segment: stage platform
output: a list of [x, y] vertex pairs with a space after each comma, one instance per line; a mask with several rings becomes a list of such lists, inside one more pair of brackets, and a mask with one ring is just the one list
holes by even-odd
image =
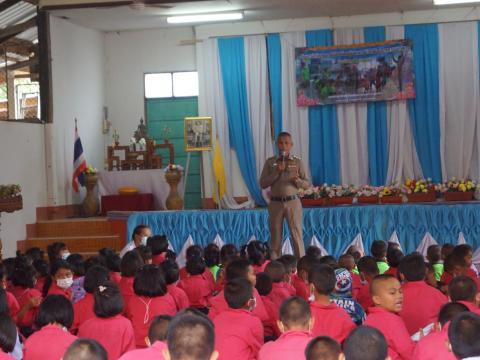
[[[372, 205], [359, 205], [313, 208], [303, 208], [303, 234], [306, 247], [310, 245], [312, 237], [316, 237], [330, 255], [339, 256], [354, 239], [360, 233], [366, 250], [369, 249], [371, 243], [377, 239], [389, 240], [395, 232], [404, 251], [409, 252], [415, 251], [428, 232], [439, 244], [448, 243], [457, 244], [461, 232], [466, 241], [476, 249], [480, 246], [480, 202], [458, 203], [448, 203], [442, 202], [427, 204]], [[128, 239], [130, 239], [134, 227], [139, 224], [146, 224], [150, 226], [154, 234], [163, 234], [167, 235], [175, 251], [179, 253], [188, 237], [192, 237], [194, 243], [204, 246], [213, 241], [218, 234], [225, 243], [233, 243], [240, 247], [252, 238], [266, 241], [270, 239], [268, 224], [268, 213], [266, 209], [255, 209], [253, 210], [209, 210], [187, 211], [166, 211], [131, 213], [128, 219]], [[284, 227], [284, 239], [288, 238], [288, 230], [285, 222]]]

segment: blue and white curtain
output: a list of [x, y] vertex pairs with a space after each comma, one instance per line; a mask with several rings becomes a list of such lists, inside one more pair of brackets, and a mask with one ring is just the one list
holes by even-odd
[[[201, 112], [214, 116], [217, 139], [221, 147], [227, 178], [227, 193], [222, 200], [222, 207], [229, 208], [266, 204], [267, 196], [259, 187], [259, 177], [264, 161], [275, 153], [275, 138], [281, 130], [292, 133], [294, 152], [304, 160], [314, 184], [337, 183], [361, 185], [366, 184], [380, 185], [403, 181], [407, 178], [429, 177], [436, 181], [442, 181], [454, 176], [480, 179], [480, 143], [479, 24], [475, 22], [454, 23], [325, 30], [213, 39], [209, 39], [197, 45], [197, 57], [201, 88], [200, 95]], [[300, 107], [296, 106], [295, 48], [307, 46], [325, 46], [402, 39], [413, 40], [417, 99], [404, 101], [346, 104], [317, 107]], [[252, 201], [239, 205], [233, 200], [235, 179], [232, 179], [232, 169], [238, 166]]]

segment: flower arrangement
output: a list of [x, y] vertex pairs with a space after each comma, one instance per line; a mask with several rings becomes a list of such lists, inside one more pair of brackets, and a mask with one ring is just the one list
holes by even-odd
[[406, 194], [411, 194], [424, 193], [424, 194], [435, 191], [435, 186], [433, 183], [431, 178], [426, 178], [428, 179], [423, 179], [417, 180], [407, 179], [404, 184], [403, 188]]
[[382, 189], [381, 187], [377, 187], [368, 185], [365, 185], [358, 189], [357, 194], [358, 197], [377, 197]]
[[383, 186], [379, 188], [379, 197], [399, 196], [402, 194], [401, 188], [395, 183], [394, 184], [387, 186]]
[[7, 199], [15, 197], [19, 195], [20, 195], [22, 189], [21, 189], [20, 185], [14, 184], [9, 184], [7, 185], [0, 185], [0, 199]]
[[183, 172], [184, 168], [180, 165], [176, 164], [168, 164], [164, 169], [165, 172], [174, 171], [176, 171]]
[[92, 166], [90, 165], [89, 164], [84, 172], [84, 174], [89, 175], [96, 175], [98, 172], [98, 170]]
[[326, 194], [326, 196], [330, 198], [341, 197], [351, 197], [355, 196], [358, 190], [352, 185], [336, 185], [334, 184], [330, 186], [326, 185], [324, 186], [324, 190]]
[[442, 185], [441, 190], [441, 192], [472, 192], [476, 190], [476, 189], [480, 187], [480, 184], [476, 184], [473, 180], [469, 179], [458, 179], [454, 177]]
[[298, 192], [298, 196], [302, 199], [317, 199], [323, 197], [324, 197], [323, 187], [316, 186], [314, 187], [312, 186], [306, 189], [300, 188]]

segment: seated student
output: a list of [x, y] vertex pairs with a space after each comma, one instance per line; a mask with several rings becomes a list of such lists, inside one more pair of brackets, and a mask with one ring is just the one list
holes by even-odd
[[200, 257], [191, 257], [187, 260], [186, 269], [188, 273], [188, 277], [180, 280], [178, 287], [185, 291], [189, 300], [191, 306], [196, 308], [208, 315], [208, 308], [213, 291], [213, 287], [210, 282], [204, 277], [204, 273], [207, 272], [211, 275], [211, 274], [206, 267], [204, 260]]
[[168, 238], [164, 235], [155, 235], [147, 239], [147, 247], [151, 248], [152, 256], [152, 263], [155, 265], [159, 265], [166, 260], [166, 253], [168, 249]]
[[360, 326], [352, 331], [345, 341], [343, 347], [345, 360], [383, 360], [390, 359], [388, 356], [388, 349], [387, 342], [384, 335], [378, 329], [368, 326]]
[[388, 263], [387, 265], [386, 258], [388, 245], [385, 241], [381, 240], [375, 240], [372, 244], [370, 250], [373, 257], [377, 263], [378, 270], [380, 275], [386, 272], [389, 268]]
[[442, 306], [448, 302], [448, 298], [438, 290], [432, 287], [425, 282], [426, 271], [427, 271], [423, 256], [419, 254], [411, 254], [404, 257], [400, 263], [399, 268], [400, 278], [404, 283], [402, 287], [403, 293], [403, 306], [399, 314], [404, 321], [409, 334], [412, 335], [419, 331], [429, 324], [434, 323]]
[[450, 243], [446, 243], [442, 245], [441, 250], [441, 260], [444, 262], [449, 255], [454, 251], [452, 250], [456, 247], [452, 244]]
[[426, 263], [426, 271], [425, 282], [430, 286], [437, 289], [437, 290], [441, 291], [441, 287], [437, 281], [436, 279], [435, 270], [431, 264], [430, 263]]
[[378, 267], [376, 262], [374, 258], [369, 256], [363, 256], [359, 261], [357, 265], [362, 281], [362, 286], [358, 292], [356, 299], [365, 311], [374, 306], [374, 304], [370, 292], [370, 285], [372, 281], [379, 273]]
[[[105, 266], [110, 272], [109, 276], [110, 280], [118, 284], [119, 284], [121, 279], [120, 266], [121, 259], [112, 248], [103, 248], [99, 250], [99, 256], [104, 259]], [[93, 265], [90, 264], [86, 265], [86, 270]]]
[[78, 338], [67, 331], [71, 327], [73, 320], [73, 308], [71, 302], [62, 295], [49, 295], [40, 306], [38, 315], [36, 319], [36, 324], [39, 330], [31, 335], [25, 342], [24, 347], [24, 360], [61, 359], [68, 347]]
[[440, 281], [443, 274], [444, 268], [443, 261], [441, 257], [441, 246], [439, 245], [433, 244], [435, 245], [430, 245], [427, 250], [427, 258], [428, 262], [432, 265], [435, 273], [435, 277], [437, 282]]
[[301, 297], [308, 302], [310, 296], [310, 292], [308, 278], [308, 273], [313, 265], [314, 264], [314, 260], [307, 256], [304, 256], [298, 260], [297, 267], [297, 273], [292, 275], [291, 280], [292, 286], [294, 287], [297, 295]]
[[271, 292], [272, 288], [272, 281], [269, 275], [265, 273], [258, 273], [256, 276], [256, 282], [255, 287], [261, 297], [269, 318], [267, 322], [262, 322], [264, 326], [264, 337], [265, 341], [275, 340], [281, 333], [278, 327], [277, 323], [279, 319], [279, 314], [276, 307], [268, 296]]
[[448, 287], [450, 300], [454, 302], [458, 302], [464, 305], [472, 312], [480, 316], [480, 310], [479, 306], [480, 300], [480, 293], [478, 293], [478, 288], [476, 282], [468, 276], [458, 276], [452, 280]]
[[132, 251], [136, 251], [139, 254], [143, 261], [143, 263], [148, 265], [152, 264], [152, 252], [150, 248], [145, 245], [141, 245], [137, 247]]
[[190, 303], [187, 295], [184, 290], [178, 287], [177, 285], [179, 278], [179, 269], [178, 265], [175, 261], [169, 260], [165, 260], [160, 266], [163, 272], [166, 284], [167, 284], [167, 291], [172, 297], [175, 303], [177, 311], [190, 307]]
[[311, 258], [313, 260], [320, 260], [322, 256], [322, 253], [320, 248], [312, 245], [308, 247], [305, 252], [305, 256], [307, 256]]
[[124, 302], [117, 285], [113, 282], [108, 281], [98, 287], [94, 293], [94, 309], [95, 317], [88, 320], [81, 325], [78, 332], [78, 337], [85, 337], [93, 339], [97, 341], [106, 349], [109, 359], [117, 359], [122, 355], [130, 350], [135, 349], [135, 338], [133, 328], [130, 320], [121, 315], [124, 310]]
[[179, 315], [173, 318], [168, 327], [167, 336], [167, 340], [168, 348], [163, 351], [165, 360], [217, 360], [218, 356], [218, 352], [214, 350], [215, 340], [215, 335], [213, 325], [209, 319], [201, 316], [186, 314]]
[[286, 272], [285, 280], [284, 280], [286, 288], [289, 290], [291, 296], [293, 296], [297, 295], [295, 287], [293, 285], [293, 276], [296, 275], [297, 271], [297, 258], [293, 255], [285, 254], [276, 260], [280, 262], [284, 265]]
[[314, 320], [314, 325], [312, 332], [312, 336], [329, 336], [341, 343], [356, 326], [346, 311], [342, 308], [338, 307], [335, 303], [330, 300], [330, 296], [334, 289], [336, 282], [335, 271], [330, 266], [324, 265], [316, 265], [309, 271], [309, 279], [311, 291], [314, 295], [315, 300], [310, 304], [312, 316]]
[[226, 281], [225, 278], [225, 269], [229, 262], [238, 259], [238, 252], [236, 248], [233, 244], [226, 244], [221, 248], [220, 253], [220, 264], [215, 283], [214, 290], [217, 294], [223, 290], [223, 287]]
[[454, 247], [452, 254], [455, 254], [464, 259], [467, 264], [468, 268], [468, 272], [466, 275], [470, 276], [473, 280], [478, 278], [478, 271], [474, 264], [473, 263], [473, 250], [471, 246], [467, 244], [461, 244]]
[[51, 266], [51, 275], [45, 282], [42, 294], [44, 298], [49, 295], [61, 295], [72, 301], [73, 295], [71, 288], [73, 281], [73, 273], [71, 265], [67, 261], [63, 260], [56, 260]]
[[150, 325], [156, 315], [175, 315], [177, 310], [174, 299], [167, 291], [167, 287], [161, 269], [155, 265], [146, 265], [137, 271], [134, 282], [134, 289], [135, 295], [131, 297], [126, 307], [126, 317], [131, 320], [135, 335], [136, 347], [143, 348], [147, 346], [145, 340]]
[[382, 332], [387, 341], [388, 347], [388, 353], [392, 360], [401, 359], [411, 359], [414, 349], [414, 344], [410, 337], [404, 322], [401, 317], [397, 315], [402, 309], [403, 296], [400, 282], [394, 277], [390, 275], [378, 275], [372, 282], [370, 286], [372, 297], [375, 307], [369, 309], [369, 314], [364, 324], [375, 328]]
[[84, 258], [81, 254], [75, 253], [68, 256], [67, 261], [71, 266], [73, 274], [73, 282], [71, 287], [72, 293], [72, 303], [74, 304], [85, 296], [85, 291], [83, 287], [84, 278], [85, 272], [85, 262]]
[[357, 297], [358, 293], [362, 287], [362, 281], [358, 271], [357, 265], [357, 261], [355, 261], [355, 257], [349, 254], [345, 254], [340, 257], [338, 263], [339, 268], [343, 268], [346, 269], [350, 272], [352, 280], [352, 295], [355, 299]]
[[206, 246], [204, 252], [205, 259], [206, 265], [209, 270], [212, 274], [215, 280], [217, 279], [217, 275], [218, 271], [220, 268], [220, 250], [219, 248], [216, 244], [212, 243]]
[[458, 359], [470, 359], [472, 360], [480, 358], [480, 316], [472, 313], [461, 313], [452, 319], [448, 332], [449, 341], [452, 351], [457, 358]]
[[119, 289], [122, 296], [125, 304], [128, 304], [130, 298], [134, 295], [134, 291], [133, 287], [135, 274], [140, 267], [144, 265], [144, 263], [141, 257], [136, 251], [130, 251], [125, 253], [121, 260], [120, 268], [121, 270], [121, 278], [118, 284]]
[[305, 351], [305, 360], [337, 360], [341, 359], [341, 348], [340, 344], [333, 339], [327, 336], [319, 336], [310, 341]]
[[70, 345], [62, 359], [63, 360], [108, 360], [107, 352], [97, 341], [90, 339], [77, 339]]
[[55, 242], [47, 246], [47, 252], [49, 263], [52, 264], [58, 260], [62, 260], [66, 261], [66, 260], [70, 254], [70, 253], [65, 243], [61, 242]]
[[456, 277], [461, 275], [465, 275], [470, 277], [478, 283], [478, 279], [471, 271], [467, 262], [464, 257], [457, 253], [452, 253], [444, 260], [444, 272], [442, 276], [441, 281], [443, 287], [443, 291], [448, 291], [448, 284]]
[[41, 293], [46, 280], [50, 275], [50, 269], [49, 264], [44, 260], [38, 259], [33, 262], [33, 265], [36, 271], [36, 280], [35, 289], [39, 291]]
[[348, 270], [343, 268], [335, 269], [336, 282], [335, 286], [334, 291], [331, 295], [331, 298], [335, 304], [339, 307], [344, 309], [350, 316], [353, 321], [356, 325], [361, 325], [366, 318], [366, 314], [364, 310], [361, 306], [352, 296], [352, 281], [351, 274]]
[[330, 255], [327, 255], [322, 257], [318, 260], [318, 264], [321, 265], [327, 265], [334, 269], [334, 270], [338, 268], [338, 263], [334, 257]]
[[399, 249], [393, 248], [387, 252], [387, 261], [389, 268], [385, 273], [385, 274], [389, 274], [395, 276], [397, 276], [397, 272], [400, 262], [404, 256], [403, 252]]
[[[203, 248], [198, 245], [192, 245], [187, 248], [185, 255], [186, 259], [184, 260], [187, 261], [191, 258], [204, 258], [204, 255]], [[184, 280], [183, 279], [188, 277], [188, 272], [186, 268], [186, 266], [185, 266], [180, 269], [180, 280]]]
[[145, 342], [148, 348], [144, 349], [139, 349], [130, 351], [123, 355], [119, 360], [133, 360], [140, 359], [145, 360], [164, 359], [163, 354], [163, 350], [167, 348], [166, 340], [167, 334], [167, 329], [172, 319], [172, 317], [168, 315], [159, 315], [153, 319], [148, 332], [148, 336], [145, 338]]
[[464, 304], [453, 302], [446, 304], [442, 307], [438, 316], [438, 322], [436, 325], [436, 329], [420, 339], [415, 348], [413, 356], [413, 360], [455, 360], [455, 358], [448, 346], [448, 329], [450, 322], [457, 314], [468, 311], [468, 308]]
[[305, 350], [312, 337], [310, 333], [313, 326], [313, 321], [308, 303], [303, 299], [299, 297], [291, 297], [283, 302], [280, 308], [280, 319], [277, 324], [282, 334], [276, 341], [267, 343], [263, 345], [259, 353], [258, 360], [280, 359], [282, 358], [289, 359], [304, 359]]
[[255, 272], [256, 273], [264, 272], [266, 267], [270, 261], [267, 258], [267, 250], [264, 244], [261, 241], [256, 240], [249, 242], [246, 248], [247, 255], [247, 259], [249, 260], [252, 265]]
[[257, 359], [258, 353], [263, 343], [263, 326], [260, 319], [250, 313], [255, 305], [255, 299], [253, 296], [253, 286], [246, 278], [240, 278], [228, 282], [225, 286], [224, 291], [225, 299], [229, 307], [229, 309], [220, 313], [213, 321], [215, 332], [215, 338], [216, 348], [219, 353], [219, 359], [232, 360], [252, 360]]
[[131, 241], [127, 244], [125, 246], [120, 252], [120, 256], [122, 259], [124, 255], [128, 252], [133, 250], [137, 247], [141, 245], [146, 245], [148, 237], [152, 236], [151, 228], [146, 225], [141, 224], [141, 225], [136, 226], [132, 234], [132, 241]]
[[109, 271], [105, 267], [96, 265], [89, 268], [86, 273], [84, 281], [84, 287], [86, 294], [84, 298], [74, 304], [74, 318], [71, 332], [76, 333], [81, 325], [86, 321], [96, 316], [95, 315], [93, 310], [94, 304], [94, 293], [98, 286], [109, 280]]
[[14, 322], [8, 314], [2, 313], [0, 316], [0, 360], [13, 360], [14, 358], [8, 354], [13, 352], [16, 343], [17, 337], [17, 330]]
[[265, 268], [265, 273], [271, 277], [272, 281], [272, 290], [268, 296], [273, 303], [276, 307], [276, 311], [278, 311], [283, 301], [292, 296], [290, 290], [287, 288], [285, 280], [286, 276], [286, 271], [284, 266], [281, 262], [277, 261], [271, 261]]

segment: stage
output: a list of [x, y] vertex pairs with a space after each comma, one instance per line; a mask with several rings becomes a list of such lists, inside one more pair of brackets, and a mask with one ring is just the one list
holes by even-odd
[[[448, 243], [457, 244], [461, 232], [466, 240], [476, 250], [480, 245], [480, 202], [458, 203], [442, 203], [427, 204], [371, 205], [359, 205], [313, 208], [303, 208], [303, 234], [306, 247], [310, 244], [314, 235], [329, 254], [339, 256], [360, 233], [366, 250], [369, 249], [371, 243], [377, 239], [387, 240], [396, 235], [404, 251], [408, 253], [416, 250], [428, 232], [439, 244]], [[256, 209], [252, 210], [207, 210], [185, 211], [164, 211], [133, 213], [128, 217], [128, 239], [130, 239], [134, 227], [139, 224], [146, 224], [150, 226], [154, 234], [166, 234], [175, 251], [179, 254], [184, 244], [190, 235], [194, 243], [204, 246], [213, 241], [218, 234], [225, 243], [233, 243], [238, 246], [245, 244], [252, 238], [265, 241], [270, 239], [268, 227], [268, 213], [266, 209]], [[284, 239], [288, 238], [288, 228], [284, 223]]]

